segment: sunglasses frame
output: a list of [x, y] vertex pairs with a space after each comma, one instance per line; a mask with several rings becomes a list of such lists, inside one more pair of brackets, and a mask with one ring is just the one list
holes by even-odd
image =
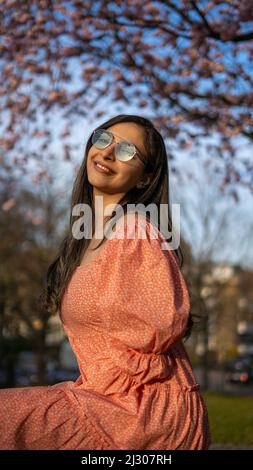
[[[111, 145], [115, 138], [115, 135], [110, 131], [106, 129], [101, 128], [94, 130], [92, 134], [92, 140], [97, 131], [102, 131], [108, 134], [111, 138], [111, 142], [108, 143], [104, 148], [104, 149]], [[127, 160], [121, 160], [116, 156], [116, 152], [115, 154], [116, 158], [121, 161], [123, 161], [121, 162], [133, 160], [131, 159], [138, 153], [141, 157], [142, 155], [133, 143], [126, 139], [121, 139], [123, 140], [119, 143], [125, 142], [132, 145], [134, 149], [134, 154]], [[119, 142], [117, 142], [115, 148], [116, 149]], [[93, 142], [91, 143], [96, 146]], [[98, 148], [97, 146], [96, 148]]]

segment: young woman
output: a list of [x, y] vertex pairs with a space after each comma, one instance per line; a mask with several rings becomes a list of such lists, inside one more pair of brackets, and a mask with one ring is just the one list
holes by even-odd
[[[179, 250], [163, 250], [165, 239], [160, 229], [161, 203], [168, 206], [169, 232], [172, 228], [169, 208], [168, 179], [168, 164], [165, 146], [161, 135], [149, 120], [136, 115], [119, 115], [102, 124], [92, 133], [87, 142], [84, 159], [75, 181], [73, 189], [69, 232], [63, 242], [57, 257], [48, 269], [44, 303], [47, 312], [59, 314], [80, 368], [80, 375], [75, 382], [67, 381], [53, 385], [0, 390], [0, 449], [132, 449], [145, 450], [208, 449], [211, 442], [207, 409], [194, 376], [189, 358], [183, 344], [183, 339], [189, 336], [192, 326], [189, 295], [180, 267]], [[129, 204], [157, 207], [158, 227], [147, 217], [127, 213]], [[92, 217], [84, 216], [82, 221], [85, 228], [91, 227], [91, 236], [80, 237], [80, 213], [77, 220], [79, 204], [85, 204], [90, 208]], [[111, 237], [97, 236], [96, 226], [111, 228]], [[123, 212], [115, 218], [115, 209], [120, 207]], [[102, 199], [103, 205], [96, 204]]]

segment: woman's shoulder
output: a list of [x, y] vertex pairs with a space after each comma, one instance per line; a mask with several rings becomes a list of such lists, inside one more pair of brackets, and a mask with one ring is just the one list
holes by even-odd
[[141, 212], [142, 213], [128, 213], [119, 217], [114, 227], [110, 238], [114, 240], [118, 240], [120, 245], [122, 245], [122, 250], [126, 251], [136, 251], [140, 250], [154, 256], [156, 253], [161, 257], [166, 256], [164, 257], [170, 258], [172, 252], [173, 254], [172, 258], [177, 258], [173, 249], [172, 249], [155, 222], [152, 221], [146, 214]]
[[153, 239], [161, 237], [161, 235], [159, 231], [155, 225], [145, 214], [141, 213], [130, 213], [125, 214], [121, 216], [116, 220], [115, 219], [115, 224], [112, 229], [112, 238], [137, 239], [135, 238], [141, 239], [145, 238], [149, 239]]

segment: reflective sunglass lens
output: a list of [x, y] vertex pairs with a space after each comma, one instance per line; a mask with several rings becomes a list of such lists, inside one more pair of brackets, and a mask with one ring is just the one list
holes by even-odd
[[118, 159], [122, 161], [127, 161], [131, 159], [134, 156], [135, 150], [134, 146], [132, 144], [125, 141], [121, 141], [123, 142], [118, 143], [115, 149], [115, 154]]
[[94, 144], [97, 148], [102, 149], [109, 145], [110, 144], [112, 140], [112, 136], [106, 132], [101, 130], [98, 130], [94, 132], [92, 136], [92, 144]]

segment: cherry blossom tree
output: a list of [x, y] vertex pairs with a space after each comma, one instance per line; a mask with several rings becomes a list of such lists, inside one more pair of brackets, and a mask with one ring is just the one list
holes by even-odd
[[240, 170], [235, 164], [241, 142], [250, 145], [253, 138], [253, 75], [252, 71], [253, 47], [253, 0], [158, 0], [153, 2], [146, 0], [98, 0], [94, 2], [87, 0], [6, 0], [0, 3], [1, 24], [0, 29], [0, 103], [1, 113], [0, 160], [7, 151], [10, 157], [9, 164], [25, 169], [28, 161], [40, 159], [45, 154], [50, 157], [49, 148], [53, 138], [52, 117], [58, 113], [62, 118], [58, 125], [63, 158], [70, 161], [74, 144], [69, 141], [73, 127], [77, 121], [89, 119], [89, 123], [100, 117], [106, 119], [107, 110], [104, 101], [115, 103], [120, 112], [127, 113], [128, 106], [133, 105], [139, 110], [139, 114], [148, 115], [158, 127], [169, 143], [168, 148], [169, 157], [173, 160], [175, 150], [193, 148], [210, 136], [216, 136], [212, 144], [207, 140], [206, 146], [208, 153], [221, 156], [225, 163], [224, 184], [243, 183], [252, 190], [253, 163], [246, 159], [240, 159]]

